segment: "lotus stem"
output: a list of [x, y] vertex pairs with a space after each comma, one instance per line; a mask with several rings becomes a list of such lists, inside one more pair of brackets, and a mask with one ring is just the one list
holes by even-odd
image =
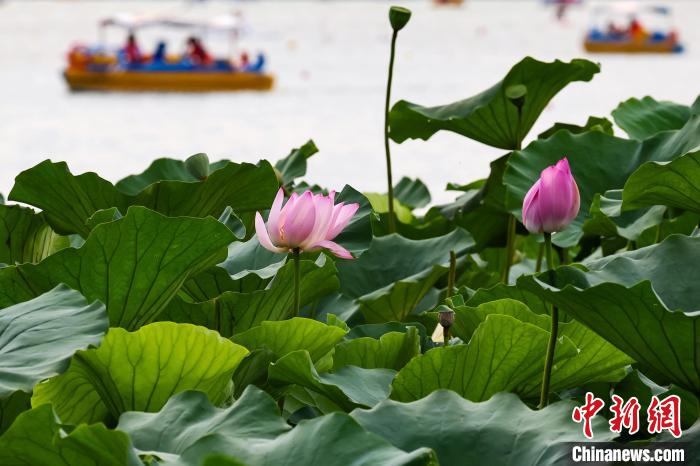
[[538, 273], [541, 271], [541, 267], [544, 254], [544, 250], [545, 246], [543, 242], [539, 245], [539, 249], [536, 264], [535, 272]]
[[[540, 409], [546, 407], [548, 403], [551, 372], [554, 356], [556, 343], [558, 335], [558, 309], [553, 304], [551, 312], [551, 329], [545, 361], [543, 376], [542, 387], [539, 405]], [[544, 233], [546, 257], [549, 272], [550, 282], [554, 281], [554, 265], [552, 255], [552, 250], [551, 233]]]
[[392, 34], [388, 75], [385, 104], [384, 139], [387, 176], [388, 200], [388, 225], [389, 233], [395, 233], [396, 231], [394, 208], [394, 198], [390, 149], [389, 134], [389, 111], [395, 53], [395, 47], [398, 34], [398, 30], [394, 30]]
[[294, 263], [294, 305], [292, 318], [299, 315], [300, 307], [300, 248], [294, 248], [292, 252], [293, 259]]
[[511, 214], [508, 220], [507, 232], [506, 255], [503, 266], [501, 278], [502, 282], [507, 285], [509, 281], [509, 277], [510, 269], [512, 265], [515, 248], [516, 224], [516, 218]]
[[454, 250], [450, 250], [450, 264], [448, 276], [447, 293], [447, 297], [454, 296], [454, 290], [456, 279], [456, 254]]

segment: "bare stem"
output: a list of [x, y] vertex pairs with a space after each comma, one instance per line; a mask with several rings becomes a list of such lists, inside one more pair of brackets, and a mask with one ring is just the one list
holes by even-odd
[[[548, 403], [552, 366], [555, 352], [555, 348], [558, 335], [558, 309], [553, 304], [551, 312], [551, 330], [547, 350], [543, 375], [542, 387], [539, 405], [540, 409], [546, 407]], [[553, 282], [554, 276], [554, 265], [552, 257], [552, 252], [551, 233], [545, 233], [545, 249], [550, 278], [550, 282]]]
[[384, 134], [384, 140], [386, 161], [387, 177], [388, 199], [388, 216], [389, 214], [388, 225], [389, 233], [395, 233], [396, 231], [394, 208], [394, 198], [390, 149], [389, 134], [389, 111], [395, 53], [395, 48], [398, 31], [394, 31], [392, 35], [390, 57], [386, 92], [385, 109]]
[[456, 278], [456, 254], [454, 250], [450, 250], [450, 264], [448, 276], [447, 293], [447, 297], [454, 296], [454, 290]]
[[508, 221], [507, 232], [506, 254], [502, 270], [501, 280], [504, 284], [508, 284], [510, 269], [512, 265], [515, 248], [516, 226], [516, 218], [511, 214]]
[[300, 248], [294, 248], [292, 252], [294, 264], [294, 284], [295, 288], [294, 295], [294, 306], [292, 318], [299, 315], [300, 307]]

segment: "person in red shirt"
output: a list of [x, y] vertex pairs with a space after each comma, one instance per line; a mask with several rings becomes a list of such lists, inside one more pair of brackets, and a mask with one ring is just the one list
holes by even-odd
[[124, 52], [126, 59], [128, 63], [141, 63], [143, 58], [138, 45], [135, 38], [134, 34], [129, 34], [126, 44], [124, 48]]
[[188, 46], [187, 51], [188, 56], [192, 62], [198, 65], [209, 65], [213, 62], [210, 56], [204, 48], [200, 41], [195, 37], [190, 37], [187, 42]]

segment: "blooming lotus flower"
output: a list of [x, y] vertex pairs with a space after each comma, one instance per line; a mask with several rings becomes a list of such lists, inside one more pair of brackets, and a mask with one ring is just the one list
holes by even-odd
[[306, 191], [302, 194], [293, 193], [283, 207], [284, 191], [280, 188], [269, 212], [267, 224], [263, 221], [261, 214], [257, 211], [255, 221], [256, 232], [261, 245], [272, 252], [281, 253], [292, 252], [297, 249], [305, 252], [327, 249], [337, 257], [348, 259], [353, 258], [349, 251], [332, 241], [348, 224], [360, 206], [356, 203], [348, 204], [341, 203], [334, 204], [335, 191], [331, 191], [327, 196]]
[[541, 173], [540, 177], [528, 192], [524, 198], [522, 211], [523, 223], [528, 230], [533, 233], [551, 233], [564, 230], [578, 215], [580, 204], [580, 197], [578, 187], [571, 173], [568, 161], [565, 157], [555, 165], [545, 168]]

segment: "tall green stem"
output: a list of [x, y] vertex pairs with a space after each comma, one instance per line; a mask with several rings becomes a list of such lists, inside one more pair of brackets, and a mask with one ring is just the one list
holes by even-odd
[[[506, 255], [502, 270], [501, 279], [502, 282], [507, 285], [509, 281], [509, 275], [512, 264], [515, 251], [516, 227], [516, 218], [511, 214], [508, 219], [506, 250]], [[521, 150], [522, 142], [520, 138], [520, 129], [522, 117], [522, 102], [512, 102], [516, 105], [518, 117], [516, 127], [516, 139], [514, 142], [515, 150]]]
[[450, 264], [448, 276], [447, 297], [453, 297], [456, 278], [456, 254], [454, 250], [450, 250]]
[[294, 248], [292, 252], [294, 264], [294, 305], [292, 318], [299, 315], [300, 307], [300, 248]]
[[509, 273], [512, 265], [515, 248], [516, 224], [516, 218], [511, 214], [508, 220], [507, 232], [506, 255], [502, 269], [501, 280], [504, 284], [508, 284], [509, 280]]
[[393, 70], [395, 54], [395, 47], [398, 33], [395, 29], [392, 35], [390, 57], [386, 92], [385, 109], [384, 134], [385, 155], [386, 159], [388, 198], [388, 210], [389, 218], [388, 222], [389, 233], [395, 233], [396, 230], [394, 208], [394, 199], [391, 160], [389, 136], [389, 111], [393, 74]]
[[[551, 312], [551, 330], [547, 350], [543, 375], [541, 395], [540, 397], [539, 408], [543, 408], [548, 405], [548, 400], [552, 366], [554, 357], [556, 343], [558, 335], [558, 309], [553, 304]], [[549, 272], [550, 282], [554, 282], [554, 265], [552, 255], [551, 233], [544, 233], [546, 257]]]
[[536, 264], [535, 272], [538, 273], [541, 271], [541, 267], [544, 254], [544, 247], [545, 247], [544, 243], [540, 243], [538, 253]]

